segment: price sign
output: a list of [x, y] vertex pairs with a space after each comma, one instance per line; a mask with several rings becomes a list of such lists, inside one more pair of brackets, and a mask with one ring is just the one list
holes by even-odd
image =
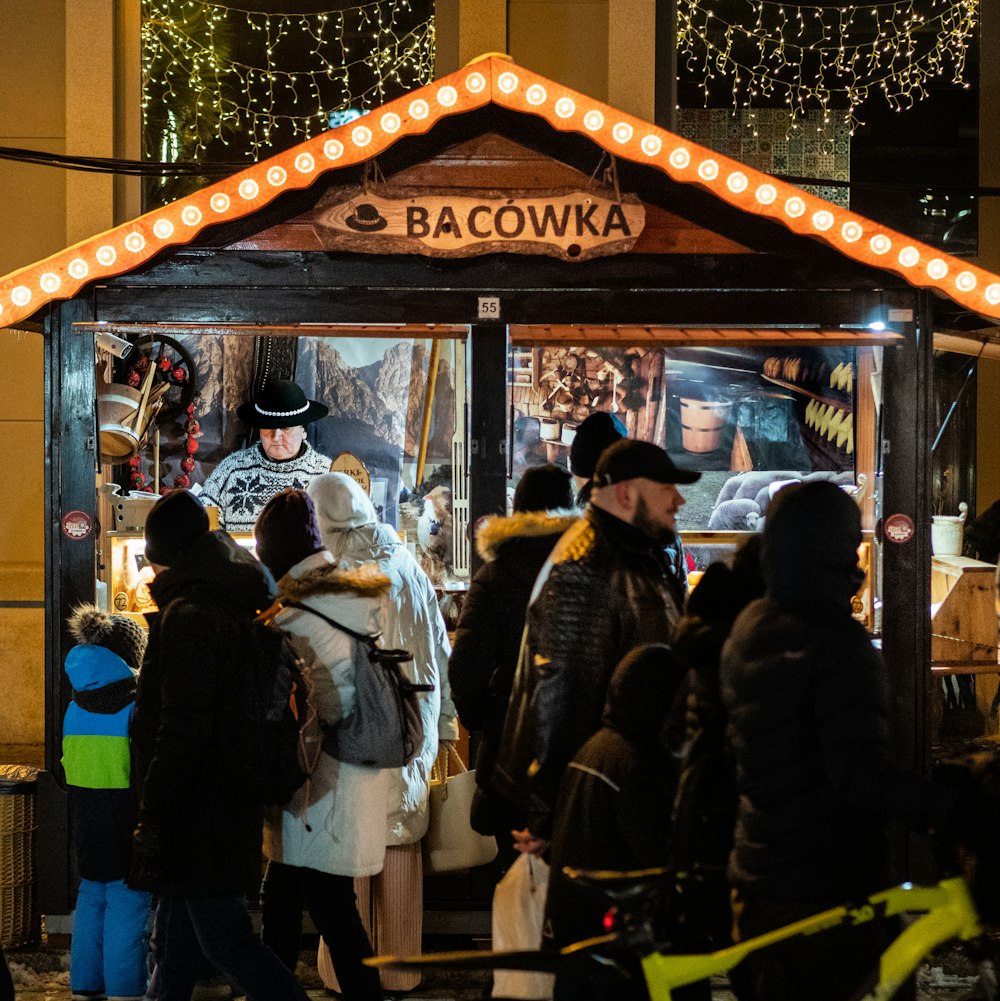
[[478, 319], [495, 320], [500, 318], [500, 301], [499, 297], [479, 297], [478, 302]]

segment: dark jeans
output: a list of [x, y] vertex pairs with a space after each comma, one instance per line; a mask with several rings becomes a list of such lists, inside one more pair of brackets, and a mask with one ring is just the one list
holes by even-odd
[[[871, 988], [878, 973], [880, 955], [899, 931], [898, 918], [878, 918], [855, 926], [842, 925], [807, 936], [797, 936], [777, 945], [754, 952], [730, 972], [729, 981], [739, 1001], [839, 1001], [856, 996]], [[836, 904], [828, 902], [780, 900], [736, 894], [733, 901], [734, 925], [737, 940], [742, 941], [810, 916]], [[912, 978], [903, 984], [896, 996], [901, 1001], [914, 997], [914, 983]]]
[[301, 939], [302, 911], [307, 909], [317, 930], [326, 942], [342, 993], [350, 1001], [379, 1001], [383, 997], [378, 971], [363, 964], [362, 960], [373, 955], [373, 950], [357, 909], [353, 877], [334, 875], [316, 870], [270, 861], [267, 866], [261, 894], [262, 924], [262, 939], [292, 970], [297, 962]]
[[306, 1001], [307, 995], [287, 968], [254, 934], [245, 899], [242, 895], [194, 897], [160, 896], [156, 912], [152, 938], [152, 949], [155, 966], [146, 997], [148, 1001], [190, 1001], [203, 957], [246, 992], [248, 1001]]

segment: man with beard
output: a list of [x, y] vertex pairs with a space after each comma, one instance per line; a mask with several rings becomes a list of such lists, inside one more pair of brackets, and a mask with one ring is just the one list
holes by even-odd
[[676, 485], [695, 483], [701, 473], [676, 467], [664, 450], [651, 443], [623, 438], [602, 452], [594, 473], [589, 506], [582, 517], [560, 539], [536, 581], [526, 621], [526, 636], [505, 721], [494, 781], [503, 794], [526, 811], [529, 827], [514, 834], [517, 849], [538, 854], [546, 848], [560, 781], [571, 757], [600, 727], [608, 683], [616, 664], [630, 649], [643, 644], [668, 642], [683, 605], [684, 593], [663, 551], [675, 538], [677, 512], [685, 502]]

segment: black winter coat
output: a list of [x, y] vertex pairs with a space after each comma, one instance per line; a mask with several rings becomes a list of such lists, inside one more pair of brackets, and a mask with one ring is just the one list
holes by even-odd
[[246, 770], [241, 703], [246, 667], [252, 660], [251, 623], [257, 611], [269, 607], [276, 590], [269, 572], [224, 532], [209, 532], [195, 543], [175, 565], [160, 572], [149, 587], [160, 611], [151, 616], [149, 641], [138, 684], [136, 712], [132, 728], [140, 787], [139, 822], [159, 829], [162, 841], [161, 858], [166, 874], [160, 885], [148, 887], [160, 893], [175, 895], [218, 895], [244, 892], [259, 881], [262, 837], [262, 810], [249, 793], [251, 782]]
[[[860, 540], [860, 522], [852, 502], [833, 485], [807, 484], [782, 491], [779, 509], [769, 515], [763, 543], [763, 570], [768, 592], [741, 612], [722, 651], [721, 681], [740, 796], [734, 847], [729, 864], [729, 880], [747, 893], [765, 897], [834, 903], [876, 891], [889, 881], [885, 824], [892, 818], [919, 832], [943, 825], [955, 807], [957, 795], [897, 766], [891, 762], [884, 666], [864, 628], [852, 618], [850, 600], [860, 581], [855, 550]], [[800, 505], [799, 500], [818, 497], [822, 503]]]
[[573, 754], [600, 726], [609, 678], [624, 654], [640, 644], [667, 643], [684, 600], [680, 584], [671, 571], [662, 547], [636, 528], [593, 506], [560, 539], [539, 579], [540, 588], [527, 613], [527, 635], [505, 719], [493, 781], [505, 797], [525, 808], [530, 829], [536, 837], [548, 838], [560, 779]]
[[462, 723], [470, 730], [481, 731], [475, 766], [477, 783], [483, 792], [477, 803], [473, 824], [484, 833], [506, 836], [515, 822], [506, 804], [497, 802], [491, 779], [518, 658], [528, 602], [538, 574], [561, 535], [580, 517], [578, 512], [515, 512], [512, 516], [488, 518], [476, 534], [478, 553], [487, 561], [474, 576], [462, 608], [449, 665], [450, 689]]
[[558, 798], [552, 834], [550, 882], [546, 908], [546, 941], [560, 947], [604, 932], [601, 921], [609, 903], [596, 892], [580, 887], [562, 873], [565, 866], [589, 870], [631, 870], [667, 865], [670, 855], [671, 808], [677, 779], [676, 759], [663, 742], [664, 727], [685, 670], [664, 645], [649, 645], [630, 652], [615, 672], [609, 686], [602, 727], [581, 746], [567, 767]]

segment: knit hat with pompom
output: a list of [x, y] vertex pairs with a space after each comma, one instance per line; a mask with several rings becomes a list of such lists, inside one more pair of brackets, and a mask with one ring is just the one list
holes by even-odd
[[142, 627], [127, 616], [107, 613], [94, 604], [83, 604], [74, 609], [68, 621], [68, 629], [78, 643], [101, 646], [118, 655], [131, 669], [138, 670], [141, 666], [147, 642], [146, 634]]

